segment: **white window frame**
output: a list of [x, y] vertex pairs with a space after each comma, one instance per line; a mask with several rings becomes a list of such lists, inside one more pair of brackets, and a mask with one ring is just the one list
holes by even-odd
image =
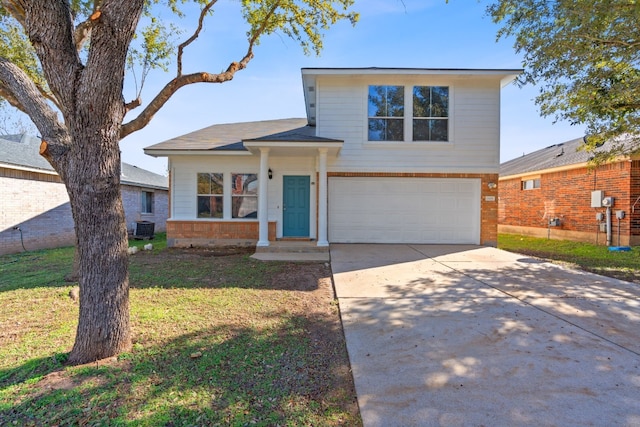
[[[399, 79], [392, 81], [387, 80], [368, 82], [363, 86], [363, 106], [365, 115], [363, 136], [365, 145], [375, 146], [396, 147], [438, 147], [442, 149], [447, 149], [455, 147], [455, 119], [454, 115], [455, 107], [455, 93], [456, 89], [450, 80], [430, 80], [428, 81]], [[368, 106], [369, 88], [372, 86], [404, 86], [404, 100], [405, 104], [404, 109], [404, 139], [400, 141], [385, 140], [379, 141], [369, 139], [369, 121]], [[449, 92], [448, 107], [448, 141], [441, 141], [413, 140], [413, 88], [417, 86], [447, 87]]]
[[[235, 220], [257, 220], [258, 204], [258, 191], [256, 186], [256, 194], [233, 194], [233, 188], [234, 178], [239, 175], [241, 176], [246, 175], [255, 175], [255, 181], [258, 186], [259, 184], [259, 174], [254, 172], [232, 172], [230, 175], [230, 194], [231, 218]], [[239, 198], [251, 198], [255, 199], [256, 213], [256, 217], [235, 217], [233, 210], [234, 204], [234, 200]]]
[[[224, 173], [218, 172], [197, 172], [195, 181], [196, 187], [196, 218], [201, 219], [219, 220], [224, 219], [224, 210], [227, 204], [224, 195], [224, 187], [227, 179]], [[198, 199], [201, 197], [222, 197], [222, 202], [223, 212], [222, 217], [213, 217], [215, 216], [207, 217], [201, 217], [199, 212], [199, 208]], [[208, 173], [208, 175], [217, 174], [222, 175], [223, 190], [223, 194], [210, 192], [212, 191], [211, 189], [209, 193], [200, 193], [198, 187], [199, 175]]]
[[[145, 214], [149, 215], [154, 213], [154, 204], [155, 200], [154, 192], [152, 191], [142, 190], [141, 193], [141, 214]], [[150, 195], [150, 204], [146, 202], [148, 201], [146, 195]]]
[[[420, 85], [416, 84], [411, 86], [411, 139], [413, 142], [444, 143], [450, 142], [450, 129], [451, 131], [450, 122], [451, 88], [447, 85], [429, 84], [431, 85], [422, 84]], [[447, 116], [432, 116], [416, 117], [414, 109], [414, 92], [417, 87], [424, 87], [433, 88], [438, 87], [447, 89]], [[447, 122], [447, 140], [422, 139], [416, 139], [414, 130], [415, 130], [414, 124], [416, 120], [423, 121], [442, 120]]]
[[541, 187], [541, 181], [540, 177], [536, 177], [538, 178], [523, 178], [521, 181], [521, 190], [526, 191], [538, 189], [542, 188]]

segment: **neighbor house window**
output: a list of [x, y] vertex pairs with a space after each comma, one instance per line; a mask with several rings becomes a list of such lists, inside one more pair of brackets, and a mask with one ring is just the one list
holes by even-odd
[[415, 86], [413, 89], [413, 141], [448, 141], [449, 113], [449, 88], [444, 86]]
[[258, 179], [257, 174], [237, 173], [231, 173], [232, 185], [232, 218], [257, 218], [258, 203], [257, 199], [258, 191]]
[[153, 212], [153, 192], [143, 191], [142, 190], [141, 197], [141, 213], [146, 214], [152, 214]]
[[541, 187], [540, 179], [539, 178], [537, 179], [531, 179], [523, 180], [522, 183], [522, 190], [526, 190], [537, 189]]
[[197, 173], [197, 218], [223, 218], [223, 173]]
[[368, 101], [368, 141], [404, 141], [404, 86], [369, 86]]

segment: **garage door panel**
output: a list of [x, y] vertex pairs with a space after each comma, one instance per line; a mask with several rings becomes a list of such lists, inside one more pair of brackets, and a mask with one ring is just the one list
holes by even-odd
[[443, 243], [478, 244], [480, 233], [480, 180], [476, 179], [393, 178], [333, 177], [329, 181], [329, 241], [339, 243]]

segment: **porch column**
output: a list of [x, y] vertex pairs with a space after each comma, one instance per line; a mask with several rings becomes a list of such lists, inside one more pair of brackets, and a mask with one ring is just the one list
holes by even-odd
[[258, 210], [259, 230], [259, 238], [257, 244], [258, 247], [264, 247], [269, 246], [268, 227], [268, 172], [269, 148], [260, 148], [260, 161], [259, 178]]
[[319, 148], [319, 165], [318, 188], [318, 237], [317, 246], [329, 246], [328, 237], [328, 227], [327, 190], [327, 148]]

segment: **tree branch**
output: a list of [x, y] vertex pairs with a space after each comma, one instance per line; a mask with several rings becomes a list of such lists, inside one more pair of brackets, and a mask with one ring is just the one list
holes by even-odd
[[127, 123], [122, 125], [120, 135], [121, 139], [136, 131], [145, 127], [168, 100], [181, 88], [187, 85], [198, 83], [221, 83], [232, 80], [236, 72], [246, 68], [247, 64], [253, 58], [253, 54], [250, 49], [240, 62], [232, 62], [225, 72], [214, 74], [203, 72], [180, 76], [173, 79], [168, 83], [163, 88], [150, 103], [141, 113], [138, 117]]
[[630, 42], [616, 39], [605, 39], [592, 36], [587, 34], [579, 33], [575, 36], [603, 45], [610, 46], [622, 46], [631, 48], [640, 47], [640, 41], [634, 41]]
[[0, 58], [0, 80], [2, 88], [2, 94], [12, 105], [29, 115], [36, 126], [43, 133], [51, 123], [58, 123], [57, 114], [47, 103], [47, 99], [35, 84], [21, 68], [4, 58]]
[[182, 75], [182, 62], [183, 50], [194, 41], [198, 38], [201, 31], [203, 27], [203, 23], [206, 15], [209, 11], [217, 2], [217, 0], [213, 0], [208, 3], [205, 6], [201, 11], [198, 20], [198, 25], [196, 29], [192, 35], [186, 40], [178, 46], [177, 61], [177, 75], [178, 77]]
[[22, 1], [18, 0], [2, 0], [1, 2], [3, 6], [4, 6], [11, 16], [19, 22], [21, 26], [25, 27], [25, 19], [26, 17], [25, 12], [25, 8]]
[[84, 45], [84, 44], [88, 42], [91, 36], [92, 29], [95, 23], [101, 14], [100, 8], [102, 4], [102, 0], [95, 0], [93, 7], [93, 12], [87, 20], [82, 22], [75, 27], [74, 36], [76, 51], [80, 51]]
[[[199, 83], [221, 83], [232, 80], [236, 72], [245, 69], [254, 56], [253, 51], [253, 47], [268, 25], [270, 20], [280, 4], [280, 0], [273, 4], [259, 28], [254, 31], [249, 39], [249, 43], [247, 51], [242, 59], [238, 62], [232, 62], [228, 67], [226, 71], [222, 73], [212, 74], [205, 72], [196, 73], [184, 76], [179, 73], [177, 77], [173, 79], [166, 85], [162, 89], [145, 109], [141, 112], [139, 116], [127, 123], [122, 125], [120, 135], [121, 139], [145, 127], [162, 107], [180, 88], [190, 84]], [[180, 46], [186, 46], [194, 40], [191, 40]], [[194, 35], [196, 38], [199, 31], [195, 31]], [[200, 19], [205, 15], [201, 14]]]
[[[44, 2], [40, 0], [2, 0], [6, 3], [19, 3], [28, 14], [28, 18], [24, 22], [24, 29], [42, 65], [43, 72], [50, 88], [61, 110], [65, 114], [72, 109], [75, 101], [75, 89], [78, 74], [82, 69], [82, 65], [74, 44], [73, 25], [69, 2], [64, 0], [53, 0]], [[59, 71], [66, 70], [65, 74]]]
[[14, 95], [7, 86], [5, 86], [3, 82], [0, 82], [0, 96], [5, 100], [12, 106], [22, 112], [28, 114], [24, 106], [20, 102]]
[[64, 168], [60, 167], [63, 161], [64, 155], [67, 151], [68, 133], [64, 124], [59, 121], [57, 114], [47, 103], [47, 99], [25, 72], [21, 68], [4, 58], [0, 58], [0, 92], [10, 104], [27, 114], [41, 133], [44, 138], [52, 142], [51, 147], [43, 155], [62, 176]]

